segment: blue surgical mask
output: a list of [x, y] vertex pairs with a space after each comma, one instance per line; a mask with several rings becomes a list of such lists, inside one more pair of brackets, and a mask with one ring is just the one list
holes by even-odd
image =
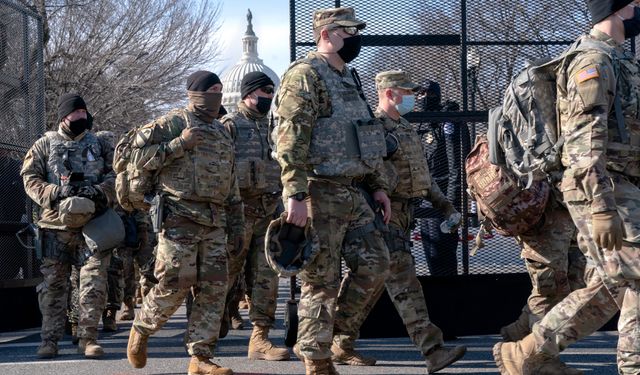
[[395, 107], [401, 116], [405, 115], [405, 114], [410, 112], [413, 110], [415, 103], [415, 95], [403, 95], [402, 98], [402, 102], [395, 105]]

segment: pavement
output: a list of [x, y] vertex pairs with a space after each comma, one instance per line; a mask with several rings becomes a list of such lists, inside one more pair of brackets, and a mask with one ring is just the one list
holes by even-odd
[[[126, 348], [131, 322], [118, 321], [119, 331], [115, 333], [101, 333], [99, 341], [107, 353], [100, 360], [89, 360], [78, 354], [68, 335], [59, 343], [60, 355], [52, 360], [39, 360], [35, 354], [40, 341], [38, 329], [24, 330], [0, 334], [0, 374], [6, 375], [21, 374], [58, 374], [62, 375], [107, 374], [119, 375], [128, 374], [155, 374], [160, 375], [185, 374], [189, 359], [182, 344], [186, 318], [183, 305], [160, 332], [150, 338], [148, 363], [144, 369], [133, 369], [126, 360]], [[358, 348], [366, 355], [379, 359], [375, 367], [336, 366], [340, 374], [426, 374], [422, 357], [407, 337], [394, 338], [364, 339], [358, 341]], [[246, 329], [237, 331], [232, 330], [226, 338], [220, 340], [214, 361], [223, 366], [232, 368], [237, 375], [270, 374], [304, 374], [304, 365], [292, 355], [292, 360], [284, 362], [253, 361], [246, 358], [246, 351], [250, 334], [247, 310], [241, 310]], [[571, 347], [561, 354], [561, 359], [571, 366], [582, 370], [588, 375], [611, 375], [617, 373], [615, 361], [617, 332], [598, 332]], [[467, 345], [468, 351], [464, 358], [438, 374], [499, 374], [492, 357], [492, 347], [500, 338], [496, 335], [481, 336], [467, 336], [446, 342], [446, 345]], [[279, 303], [276, 326], [270, 334], [276, 344], [283, 345], [283, 309], [284, 303]], [[288, 293], [285, 289], [281, 288], [281, 302]]]

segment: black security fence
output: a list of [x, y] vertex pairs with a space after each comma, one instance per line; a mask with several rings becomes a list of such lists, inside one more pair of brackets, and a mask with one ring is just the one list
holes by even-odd
[[15, 234], [32, 223], [34, 207], [30, 199], [26, 196], [19, 173], [25, 153], [37, 138], [44, 133], [45, 113], [44, 96], [42, 23], [38, 15], [23, 6], [20, 1], [8, 0], [0, 0], [0, 191], [0, 287], [16, 287], [33, 285], [38, 275], [38, 262], [36, 258], [32, 232], [24, 230], [19, 240]]
[[441, 234], [439, 227], [442, 215], [426, 201], [415, 201], [416, 228], [411, 232], [414, 254], [419, 275], [500, 274], [526, 272], [515, 239], [494, 235], [485, 237], [485, 247], [472, 257], [467, 254], [479, 229], [475, 205], [467, 198], [464, 174], [464, 159], [477, 134], [485, 133], [488, 109], [501, 104], [503, 92], [513, 76], [529, 61], [557, 55], [582, 33], [589, 30], [589, 15], [584, 0], [554, 1], [497, 0], [488, 2], [457, 0], [408, 0], [384, 1], [352, 0], [290, 0], [291, 44], [291, 61], [302, 57], [315, 48], [312, 31], [312, 16], [315, 9], [345, 6], [354, 7], [357, 18], [366, 22], [361, 53], [350, 65], [357, 69], [370, 105], [375, 108], [377, 101], [374, 78], [379, 71], [401, 69], [409, 73], [415, 82], [427, 88], [425, 95], [434, 94], [438, 85], [442, 97], [435, 106], [423, 95], [418, 95], [415, 111], [406, 115], [421, 136], [431, 172], [441, 189], [455, 204], [463, 215], [463, 226], [458, 234]]

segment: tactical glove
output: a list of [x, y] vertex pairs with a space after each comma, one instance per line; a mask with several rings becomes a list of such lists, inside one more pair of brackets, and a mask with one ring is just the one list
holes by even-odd
[[78, 191], [77, 196], [87, 198], [96, 201], [100, 200], [104, 198], [104, 195], [100, 189], [95, 187], [96, 186], [82, 186]]
[[618, 211], [608, 211], [592, 214], [593, 239], [597, 246], [610, 250], [618, 250], [622, 247], [623, 233], [623, 229], [622, 222], [617, 212]]
[[189, 127], [182, 130], [180, 137], [182, 141], [184, 149], [189, 150], [193, 149], [196, 146], [204, 141], [205, 130], [195, 127]]

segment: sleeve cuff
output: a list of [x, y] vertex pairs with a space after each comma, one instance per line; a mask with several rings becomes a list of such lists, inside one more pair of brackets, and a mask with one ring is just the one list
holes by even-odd
[[616, 211], [617, 207], [613, 193], [609, 194], [605, 194], [595, 197], [594, 198], [591, 203], [591, 212], [592, 214], [609, 211]]
[[178, 158], [183, 156], [184, 154], [184, 147], [183, 142], [180, 136], [176, 138], [175, 138], [168, 143], [167, 147], [174, 158]]

